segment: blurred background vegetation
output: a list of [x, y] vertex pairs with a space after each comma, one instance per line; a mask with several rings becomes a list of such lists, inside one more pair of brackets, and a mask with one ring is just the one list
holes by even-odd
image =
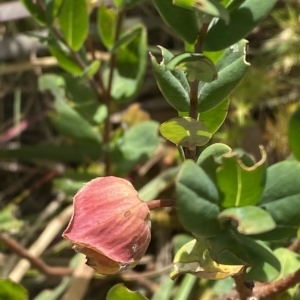
[[[59, 114], [52, 95], [42, 87], [48, 77], [50, 84], [63, 77], [66, 87], [66, 95], [78, 112], [101, 130], [101, 122], [105, 116], [105, 108], [94, 111], [95, 95], [81, 79], [67, 75], [58, 65], [40, 39], [35, 38], [35, 34], [44, 35], [44, 31], [29, 15], [19, 1], [0, 1], [0, 210], [0, 229], [10, 231], [26, 249], [32, 248], [41, 235], [54, 236], [36, 252], [47, 264], [57, 266], [68, 266], [71, 256], [75, 265], [77, 259], [67, 242], [59, 237], [69, 218], [63, 219], [73, 194], [89, 179], [103, 175], [104, 168], [101, 156], [102, 148], [94, 141], [82, 141], [76, 135], [80, 129], [80, 122], [67, 129], [60, 125]], [[279, 0], [269, 17], [248, 36], [249, 44], [247, 59], [252, 66], [242, 82], [230, 97], [231, 102], [227, 119], [221, 129], [213, 138], [212, 142], [221, 141], [234, 148], [242, 148], [259, 159], [259, 144], [267, 149], [269, 165], [284, 159], [290, 155], [287, 139], [287, 128], [290, 116], [300, 99], [299, 77], [300, 73], [300, 0]], [[110, 119], [114, 129], [114, 138], [122, 137], [121, 153], [113, 153], [114, 173], [132, 180], [144, 200], [160, 197], [170, 198], [173, 194], [173, 183], [178, 157], [175, 147], [149, 134], [149, 141], [155, 145], [153, 149], [143, 149], [139, 143], [135, 144], [135, 133], [129, 130], [147, 120], [162, 122], [177, 114], [163, 99], [156, 85], [148, 59], [148, 66], [141, 89], [130, 103], [115, 105]], [[174, 251], [189, 238], [176, 220], [176, 215], [171, 209], [165, 209], [153, 213], [153, 232], [151, 244], [146, 256], [135, 270], [125, 275], [108, 277], [91, 275], [81, 297], [78, 293], [76, 298], [70, 298], [67, 293], [70, 283], [56, 276], [46, 276], [33, 269], [23, 268], [26, 273], [17, 278], [28, 290], [30, 299], [99, 299], [104, 299], [109, 288], [117, 282], [124, 282], [131, 288], [140, 290], [151, 296], [155, 292], [161, 292], [160, 285], [166, 292], [174, 284], [166, 279]], [[177, 51], [182, 49], [181, 41], [163, 23], [150, 1], [145, 0], [129, 11], [126, 21], [128, 27], [142, 21], [147, 28], [149, 50], [154, 51], [156, 44]], [[229, 285], [220, 280], [212, 289], [211, 283], [203, 281], [196, 284], [197, 279], [186, 276], [177, 290], [180, 299], [206, 299], [224, 292]], [[0, 268], [3, 277], [16, 272], [18, 258], [2, 243], [0, 247]], [[100, 58], [105, 61], [107, 54], [97, 34], [96, 25], [96, 12], [92, 11], [89, 38], [95, 47]], [[149, 130], [157, 130], [156, 123], [148, 122]], [[179, 289], [183, 286], [192, 291], [192, 295]], [[45, 298], [46, 289], [53, 298]], [[47, 74], [59, 76], [51, 79]], [[155, 299], [164, 299], [157, 294]]]

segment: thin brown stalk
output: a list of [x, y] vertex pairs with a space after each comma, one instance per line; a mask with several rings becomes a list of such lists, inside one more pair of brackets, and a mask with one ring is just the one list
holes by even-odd
[[175, 207], [176, 205], [176, 200], [172, 199], [160, 199], [156, 200], [153, 200], [146, 202], [147, 206], [148, 206], [149, 210], [152, 210], [165, 207]]
[[9, 235], [3, 233], [0, 235], [0, 239], [15, 253], [20, 257], [27, 259], [31, 264], [31, 265], [37, 269], [42, 273], [48, 276], [71, 276], [73, 272], [73, 268], [63, 267], [56, 267], [50, 266], [45, 263], [39, 258], [31, 254], [15, 240], [13, 238], [9, 237]]

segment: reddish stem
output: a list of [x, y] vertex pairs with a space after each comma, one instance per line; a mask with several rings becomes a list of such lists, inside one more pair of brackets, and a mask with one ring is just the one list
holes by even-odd
[[176, 200], [172, 199], [160, 199], [156, 200], [153, 200], [146, 202], [147, 206], [148, 206], [149, 210], [152, 210], [165, 207], [175, 207], [176, 205]]

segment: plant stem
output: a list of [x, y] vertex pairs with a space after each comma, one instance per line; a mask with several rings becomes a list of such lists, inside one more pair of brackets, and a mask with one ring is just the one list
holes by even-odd
[[252, 290], [249, 289], [244, 283], [243, 277], [242, 274], [238, 274], [240, 275], [232, 276], [234, 280], [236, 285], [236, 289], [240, 300], [246, 300], [253, 295]]
[[[105, 172], [106, 176], [110, 175], [112, 171], [111, 168], [111, 162], [110, 151], [108, 147], [108, 146], [110, 142], [111, 133], [111, 129], [112, 129], [110, 120], [112, 99], [111, 98], [111, 93], [112, 89], [113, 81], [114, 70], [116, 65], [117, 54], [115, 51], [111, 53], [109, 74], [108, 83], [107, 87], [104, 92], [104, 103], [106, 104], [107, 110], [107, 118], [105, 119], [104, 132], [104, 143], [106, 144], [105, 157], [104, 162], [105, 160]], [[125, 11], [123, 10], [118, 13], [117, 20], [115, 36], [114, 42], [116, 43], [119, 40], [121, 32], [124, 16], [125, 18]]]
[[157, 200], [153, 200], [146, 202], [145, 202], [150, 210], [152, 210], [165, 207], [175, 207], [176, 205], [176, 200], [172, 199], [159, 199]]
[[254, 296], [261, 300], [272, 299], [284, 292], [293, 287], [300, 282], [300, 268], [299, 270], [293, 273], [288, 275], [283, 278], [272, 283], [265, 284], [256, 288], [254, 288]]

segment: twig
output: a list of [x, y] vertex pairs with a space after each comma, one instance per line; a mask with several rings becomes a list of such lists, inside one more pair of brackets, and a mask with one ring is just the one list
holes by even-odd
[[[30, 61], [7, 64], [4, 64], [0, 66], [0, 75], [4, 75], [14, 73], [19, 73], [21, 72], [34, 70], [36, 68], [47, 68], [54, 67], [58, 65], [58, 61], [55, 57], [51, 56], [52, 57], [43, 57], [39, 58], [39, 57], [32, 59]], [[106, 52], [96, 51], [94, 54], [97, 60], [105, 61], [109, 60], [110, 56], [110, 54]], [[93, 59], [91, 53], [87, 53], [87, 60], [91, 61]]]
[[237, 294], [238, 292], [239, 298], [241, 300], [246, 300], [253, 295], [252, 290], [247, 287], [244, 282], [244, 280], [242, 274], [239, 274], [235, 276], [232, 276], [235, 282], [236, 288]]
[[290, 250], [294, 252], [299, 252], [300, 250], [300, 238], [298, 238], [287, 248]]
[[294, 287], [296, 284], [300, 283], [300, 268], [299, 270], [293, 273], [288, 275], [281, 279], [274, 282], [270, 283], [254, 288], [254, 296], [256, 296], [259, 300], [274, 299], [274, 298], [290, 288]]
[[160, 199], [156, 200], [153, 200], [145, 202], [150, 210], [152, 210], [165, 207], [175, 207], [176, 205], [176, 200], [172, 199]]
[[[69, 220], [72, 214], [73, 210], [72, 204], [61, 212], [61, 214], [54, 218], [48, 225], [39, 237], [35, 242], [28, 250], [30, 254], [37, 257], [43, 252], [62, 229], [66, 224]], [[11, 272], [8, 277], [15, 282], [20, 282], [20, 281], [30, 266], [29, 260], [21, 259], [19, 262]]]
[[31, 264], [33, 266], [43, 273], [44, 274], [48, 276], [68, 276], [72, 275], [73, 271], [73, 269], [72, 268], [62, 267], [54, 267], [50, 266], [45, 263], [40, 259], [39, 258], [32, 255], [15, 240], [7, 235], [3, 233], [0, 235], [0, 239], [14, 252], [21, 257], [27, 259]]
[[[107, 116], [105, 120], [104, 129], [104, 134], [103, 136], [104, 142], [108, 147], [108, 145], [110, 141], [111, 130], [112, 128], [110, 120], [111, 110], [111, 93], [113, 82], [113, 76], [116, 63], [117, 55], [116, 51], [111, 54], [109, 75], [107, 88], [105, 90], [103, 95], [104, 97], [104, 102], [107, 108]], [[119, 12], [117, 16], [117, 20], [115, 36], [114, 40], [115, 44], [118, 41], [121, 34], [121, 32], [124, 16], [125, 18], [125, 12], [124, 10], [120, 12]], [[111, 160], [110, 149], [106, 148], [104, 161], [105, 163], [105, 173], [107, 176], [111, 174]]]

